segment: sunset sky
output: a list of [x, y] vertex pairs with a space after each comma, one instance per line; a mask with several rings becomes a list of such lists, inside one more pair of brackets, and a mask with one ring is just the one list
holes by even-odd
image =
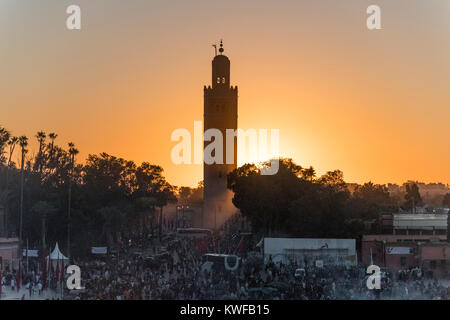
[[[61, 146], [73, 141], [80, 151], [78, 161], [83, 162], [88, 154], [104, 152], [140, 163], [146, 161], [163, 166], [167, 178], [172, 184], [195, 186], [202, 178], [202, 165], [174, 165], [171, 160], [171, 150], [176, 143], [170, 140], [171, 133], [178, 128], [193, 130], [194, 120], [203, 120], [203, 87], [211, 82], [211, 61], [214, 55], [212, 44], [224, 40], [225, 54], [231, 59], [231, 83], [239, 87], [239, 128], [280, 129], [280, 156], [293, 158], [301, 166], [314, 166], [320, 175], [329, 170], [341, 169], [347, 182], [401, 183], [409, 179], [427, 182], [450, 182], [450, 0], [346, 0], [270, 1], [266, 0], [224, 1], [202, 0], [151, 1], [137, 0], [39, 0], [0, 0], [0, 124], [16, 135], [34, 136], [38, 130], [59, 133], [57, 141]], [[66, 7], [72, 4], [81, 6], [82, 23], [80, 32], [66, 30]], [[369, 31], [366, 26], [366, 8], [372, 4], [380, 5], [382, 30]], [[37, 144], [30, 145], [31, 153], [37, 153]]]

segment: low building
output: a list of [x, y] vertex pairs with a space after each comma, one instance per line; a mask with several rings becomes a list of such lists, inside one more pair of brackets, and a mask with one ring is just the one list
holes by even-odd
[[414, 235], [447, 235], [447, 227], [448, 214], [445, 213], [441, 214], [400, 214], [393, 214], [393, 234]]
[[264, 256], [266, 264], [270, 259], [274, 262], [281, 261], [284, 263], [295, 263], [300, 266], [311, 265], [354, 265], [357, 263], [356, 244], [356, 239], [325, 239], [303, 238], [264, 238]]
[[392, 233], [388, 234], [366, 235], [363, 236], [361, 246], [361, 262], [365, 265], [374, 264], [394, 271], [416, 267], [423, 267], [429, 269], [437, 270], [436, 275], [439, 276], [443, 273], [438, 270], [437, 265], [446, 266], [446, 258], [436, 253], [436, 256], [432, 256], [430, 252], [440, 251], [432, 248], [440, 247], [446, 247], [447, 241], [447, 224], [448, 214], [393, 214], [391, 220], [384, 216], [382, 220], [385, 222], [386, 229], [389, 229], [389, 224], [392, 220]]
[[361, 249], [361, 260], [363, 264], [367, 266], [373, 264], [390, 269], [394, 271], [418, 266], [417, 247], [417, 241], [430, 241], [428, 236], [420, 236], [411, 237], [399, 235], [365, 235], [362, 240]]

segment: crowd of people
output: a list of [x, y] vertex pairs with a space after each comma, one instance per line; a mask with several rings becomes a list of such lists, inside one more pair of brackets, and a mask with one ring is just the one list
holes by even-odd
[[22, 300], [27, 299], [40, 298], [45, 289], [52, 290], [54, 294], [57, 288], [57, 284], [54, 278], [50, 278], [46, 280], [43, 278], [43, 274], [37, 266], [37, 263], [30, 263], [29, 268], [22, 269], [6, 268], [1, 275], [1, 292], [5, 294], [8, 290], [10, 294], [15, 292], [19, 293], [21, 288], [26, 290], [26, 294], [22, 293], [20, 297]]
[[[108, 300], [147, 300], [170, 299], [182, 300], [227, 299], [331, 300], [374, 299], [449, 299], [449, 288], [436, 280], [425, 279], [419, 269], [401, 271], [394, 274], [384, 272], [381, 278], [381, 290], [369, 290], [366, 283], [368, 275], [365, 274], [365, 269], [357, 266], [316, 265], [301, 266], [291, 263], [275, 262], [270, 259], [265, 263], [257, 246], [258, 239], [253, 237], [245, 237], [248, 233], [243, 219], [238, 216], [231, 219], [217, 232], [205, 239], [179, 238], [169, 232], [165, 233], [162, 240], [148, 234], [141, 234], [129, 237], [114, 251], [102, 257], [98, 256], [72, 262], [80, 267], [82, 275], [82, 285], [84, 289], [64, 292], [60, 297], [65, 299]], [[41, 294], [42, 290], [57, 290], [57, 284], [52, 280], [44, 287], [42, 281], [42, 274], [33, 270], [21, 278], [22, 284], [29, 288], [30, 299], [33, 294]], [[236, 255], [240, 257], [239, 266], [234, 270], [229, 270], [221, 264], [214, 263], [212, 268], [205, 268], [204, 253], [216, 253]], [[10, 285], [12, 289], [17, 286], [17, 271], [3, 273], [2, 286]], [[296, 272], [301, 267], [302, 273]]]
[[[129, 240], [114, 259], [99, 259], [80, 262], [86, 290], [76, 298], [81, 299], [177, 299], [184, 300], [221, 299], [293, 299], [297, 300], [346, 299], [449, 299], [448, 288], [436, 280], [425, 279], [416, 272], [405, 271], [397, 274], [383, 273], [381, 290], [369, 290], [366, 285], [367, 277], [364, 268], [353, 266], [305, 266], [303, 275], [295, 276], [298, 267], [295, 263], [269, 262], [265, 264], [260, 253], [248, 251], [252, 248], [255, 250], [258, 238], [244, 238], [245, 222], [239, 217], [234, 217], [223, 226], [221, 230], [209, 237], [205, 246], [199, 244], [202, 240], [185, 238], [175, 240], [168, 236], [163, 244], [141, 236]], [[241, 262], [237, 270], [229, 271], [222, 266], [210, 269], [204, 268], [202, 257], [205, 252], [236, 254], [241, 257]], [[145, 251], [160, 259], [149, 261], [145, 259]], [[140, 249], [139, 255], [131, 249]]]

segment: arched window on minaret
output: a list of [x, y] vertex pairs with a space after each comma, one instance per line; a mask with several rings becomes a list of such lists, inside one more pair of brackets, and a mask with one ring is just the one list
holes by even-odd
[[228, 88], [230, 83], [230, 62], [228, 58], [223, 54], [224, 50], [222, 40], [220, 44], [219, 54], [215, 56], [212, 62], [212, 80], [213, 88]]

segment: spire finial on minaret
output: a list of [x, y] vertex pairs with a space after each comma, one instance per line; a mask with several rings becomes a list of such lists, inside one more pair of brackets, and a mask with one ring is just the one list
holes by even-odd
[[223, 46], [223, 42], [221, 38], [220, 44], [220, 48], [219, 51], [221, 55], [224, 51]]

